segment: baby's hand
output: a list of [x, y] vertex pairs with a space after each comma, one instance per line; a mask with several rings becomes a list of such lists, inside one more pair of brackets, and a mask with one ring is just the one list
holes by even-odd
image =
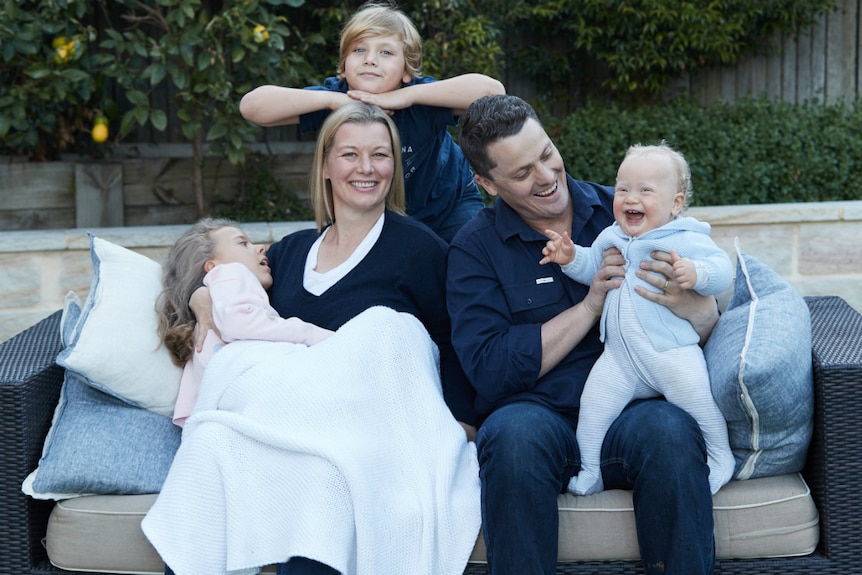
[[693, 289], [697, 281], [697, 274], [694, 262], [687, 258], [680, 258], [674, 250], [671, 253], [673, 264], [673, 271], [676, 282], [684, 289]]
[[543, 265], [549, 263], [556, 263], [560, 265], [567, 265], [573, 261], [575, 253], [575, 248], [574, 244], [570, 238], [567, 231], [563, 231], [562, 235], [558, 234], [552, 230], [546, 229], [544, 233], [549, 239], [542, 251], [544, 256], [539, 263]]

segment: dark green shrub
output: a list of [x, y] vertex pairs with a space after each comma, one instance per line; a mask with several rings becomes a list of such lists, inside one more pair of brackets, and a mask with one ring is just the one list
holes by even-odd
[[572, 177], [613, 185], [616, 171], [629, 145], [637, 143], [654, 144], [664, 140], [685, 155], [691, 167], [693, 187], [692, 205], [711, 205], [850, 200], [862, 199], [862, 103], [855, 106], [810, 104], [800, 105], [758, 98], [704, 107], [690, 100], [680, 99], [666, 104], [630, 109], [615, 105], [591, 103], [561, 120], [551, 119], [545, 122], [549, 133], [557, 145]]
[[272, 157], [256, 153], [248, 154], [242, 167], [240, 180], [234, 198], [230, 200], [216, 199], [211, 213], [216, 217], [227, 217], [240, 222], [250, 222], [297, 221], [314, 220], [314, 214], [308, 201], [300, 197], [293, 191], [287, 188], [282, 181], [275, 177], [271, 167]]

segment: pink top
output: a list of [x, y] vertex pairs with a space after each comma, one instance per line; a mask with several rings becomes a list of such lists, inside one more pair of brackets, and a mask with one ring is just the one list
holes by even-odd
[[296, 318], [281, 318], [269, 302], [267, 294], [257, 278], [242, 263], [228, 263], [215, 266], [204, 278], [204, 284], [209, 288], [212, 301], [213, 320], [221, 335], [221, 339], [212, 329], [207, 333], [202, 350], [195, 352], [184, 368], [172, 421], [181, 427], [194, 408], [206, 365], [215, 353], [227, 343], [240, 340], [258, 340], [299, 343], [309, 346], [326, 339], [332, 332]]

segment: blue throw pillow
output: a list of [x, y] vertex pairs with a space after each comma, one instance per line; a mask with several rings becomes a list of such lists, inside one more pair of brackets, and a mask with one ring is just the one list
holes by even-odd
[[772, 269], [752, 256], [742, 253], [737, 245], [737, 271], [732, 298], [709, 339], [704, 352], [710, 375], [712, 393], [728, 424], [729, 440], [736, 460], [735, 479], [744, 479], [796, 472], [803, 468], [813, 428], [813, 385], [810, 317], [808, 307], [798, 292]]
[[45, 441], [38, 467], [24, 482], [22, 489], [26, 494], [38, 499], [62, 499], [87, 494], [134, 494], [157, 493], [161, 488], [180, 443], [181, 431], [168, 417], [129, 404], [89, 386], [83, 378], [71, 371], [67, 371], [52, 424]]

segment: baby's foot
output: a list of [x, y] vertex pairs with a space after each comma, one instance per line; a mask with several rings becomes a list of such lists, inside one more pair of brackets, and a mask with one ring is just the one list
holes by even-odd
[[600, 473], [596, 474], [582, 471], [577, 475], [572, 477], [568, 484], [567, 491], [576, 495], [588, 495], [603, 491], [603, 481]]
[[725, 453], [723, 449], [719, 457], [708, 456], [708, 465], [710, 470], [709, 477], [711, 492], [713, 494], [717, 493], [723, 485], [727, 483], [732, 479], [735, 468], [735, 459], [729, 448]]

